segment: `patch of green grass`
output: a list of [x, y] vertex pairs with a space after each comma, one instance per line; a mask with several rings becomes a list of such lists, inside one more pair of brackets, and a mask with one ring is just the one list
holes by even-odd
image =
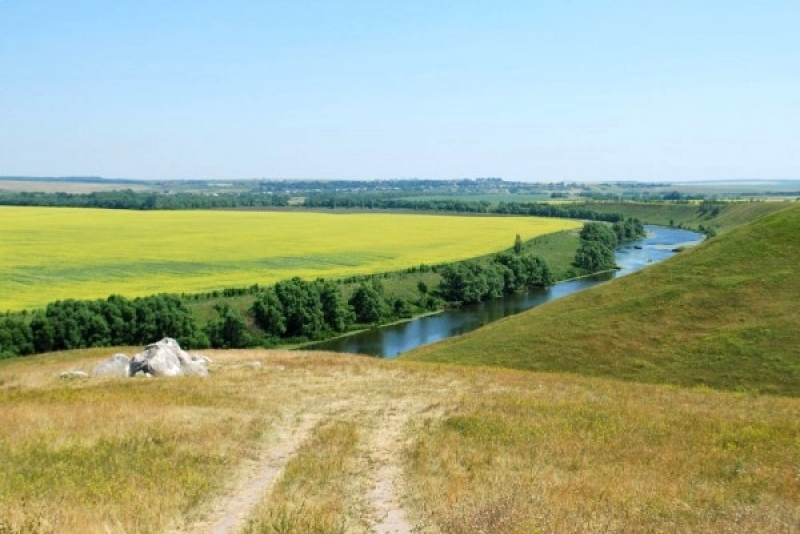
[[568, 372], [638, 381], [761, 391], [774, 394], [800, 396], [800, 313], [800, 284], [796, 283], [796, 269], [800, 262], [800, 205], [795, 205], [709, 241], [660, 264], [489, 325], [473, 333], [418, 349], [404, 356], [409, 359], [507, 367], [530, 370]]

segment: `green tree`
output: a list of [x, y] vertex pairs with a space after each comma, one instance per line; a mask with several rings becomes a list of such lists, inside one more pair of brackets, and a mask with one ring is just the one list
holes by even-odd
[[311, 339], [319, 338], [325, 332], [325, 319], [320, 296], [317, 285], [303, 281], [298, 276], [290, 280], [278, 282], [274, 287], [277, 296], [281, 303], [286, 323], [285, 337], [305, 337]]
[[399, 297], [394, 300], [392, 307], [392, 312], [394, 317], [399, 319], [403, 319], [412, 317], [412, 311], [407, 301]]
[[330, 281], [325, 281], [319, 280], [317, 283], [325, 323], [330, 330], [337, 333], [346, 331], [354, 319], [352, 311], [343, 298], [341, 290], [338, 285]]
[[16, 316], [7, 316], [5, 317], [0, 317], [0, 358], [32, 354], [34, 351], [33, 333], [30, 327], [22, 317]]
[[646, 232], [642, 223], [637, 219], [633, 218], [629, 218], [624, 221], [618, 221], [611, 226], [617, 238], [617, 242], [621, 243], [645, 237], [646, 236]]
[[440, 295], [449, 302], [459, 302], [463, 304], [471, 304], [502, 296], [506, 283], [505, 267], [497, 264], [492, 264], [485, 266], [473, 261], [474, 262], [462, 262], [444, 267], [441, 272], [442, 279], [438, 290]]
[[219, 316], [218, 320], [210, 322], [206, 327], [206, 332], [212, 347], [226, 349], [245, 348], [253, 345], [253, 337], [248, 333], [247, 323], [239, 312], [235, 309], [223, 304], [218, 304], [213, 308], [218, 312]]
[[354, 292], [348, 301], [354, 312], [356, 322], [363, 324], [373, 324], [381, 321], [385, 314], [384, 309], [385, 304], [382, 294], [371, 284], [361, 284]]
[[275, 337], [280, 337], [284, 335], [286, 331], [286, 320], [281, 302], [278, 297], [274, 289], [270, 288], [260, 293], [249, 310], [257, 326], [269, 335]]
[[580, 233], [581, 244], [576, 253], [574, 260], [575, 266], [590, 272], [594, 272], [616, 268], [614, 249], [618, 242], [617, 234], [613, 228], [606, 224], [594, 222], [585, 223]]
[[574, 262], [576, 266], [591, 272], [596, 272], [604, 270], [612, 269], [616, 267], [613, 250], [599, 242], [583, 242], [576, 253]]
[[418, 290], [422, 296], [426, 295], [428, 293], [429, 289], [427, 284], [422, 280], [420, 280], [417, 285]]
[[531, 254], [523, 256], [523, 263], [525, 266], [525, 284], [529, 287], [547, 287], [553, 285], [555, 281], [549, 266], [543, 258]]
[[583, 228], [580, 233], [580, 237], [581, 241], [587, 241], [600, 243], [612, 249], [617, 246], [618, 242], [617, 236], [611, 227], [607, 224], [596, 222], [591, 222], [589, 223], [585, 223]]

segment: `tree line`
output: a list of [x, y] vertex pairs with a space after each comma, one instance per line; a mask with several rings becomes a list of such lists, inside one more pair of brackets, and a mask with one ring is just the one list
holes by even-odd
[[33, 312], [9, 313], [0, 318], [0, 357], [23, 356], [37, 353], [93, 347], [146, 344], [167, 336], [173, 337], [186, 347], [198, 347], [208, 345], [207, 337], [197, 326], [195, 319], [179, 297], [168, 295], [158, 295], [129, 299], [116, 294], [104, 299], [86, 301], [69, 299], [48, 304], [45, 309]]
[[358, 328], [368, 327], [411, 317], [416, 313], [438, 309], [448, 303], [454, 306], [472, 304], [532, 287], [552, 285], [554, 280], [548, 265], [542, 258], [521, 251], [519, 239], [511, 252], [500, 253], [487, 260], [471, 260], [440, 267], [441, 281], [433, 290], [420, 280], [417, 298], [406, 299], [387, 294], [378, 276], [364, 277], [346, 299], [342, 283], [322, 279], [307, 281], [297, 278], [281, 281], [270, 287], [253, 286], [244, 290], [230, 291], [231, 295], [253, 295], [252, 303], [244, 311], [223, 303], [215, 305], [216, 316], [202, 327], [185, 303], [194, 296], [158, 295], [130, 299], [117, 295], [95, 300], [64, 300], [50, 303], [43, 310], [8, 313], [0, 317], [0, 358], [54, 351], [107, 346], [126, 346], [147, 344], [166, 336], [172, 337], [188, 348], [239, 348], [274, 345], [289, 341], [321, 340]]
[[462, 262], [446, 266], [440, 270], [442, 279], [438, 288], [437, 294], [446, 301], [464, 305], [477, 303], [511, 294], [529, 288], [550, 286], [555, 282], [552, 273], [546, 262], [541, 258], [532, 254], [516, 252], [496, 254], [488, 263], [475, 260]]
[[614, 223], [625, 220], [621, 214], [613, 213], [601, 213], [582, 206], [536, 202], [500, 202], [496, 204], [483, 200], [479, 201], [472, 201], [460, 199], [418, 199], [394, 198], [383, 195], [359, 194], [311, 194], [305, 198], [303, 206], [307, 208], [351, 209], [374, 209], [428, 211], [505, 215], [521, 215], [602, 221]]
[[[0, 205], [23, 206], [68, 207], [141, 210], [171, 210], [261, 208], [285, 207], [289, 205], [290, 195], [272, 191], [263, 191], [204, 193], [176, 192], [169, 193], [141, 192], [126, 189], [88, 193], [0, 191]], [[494, 204], [486, 200], [474, 201], [456, 198], [450, 199], [414, 199], [402, 198], [406, 191], [381, 191], [372, 193], [360, 193], [356, 192], [336, 193], [312, 192], [306, 196], [301, 207], [312, 209], [371, 209], [531, 216], [578, 219], [616, 223], [625, 219], [622, 215], [615, 213], [602, 213], [583, 206], [568, 204], [554, 204], [539, 202], [501, 202]]]
[[233, 193], [213, 193], [203, 194], [183, 192], [171, 193], [137, 192], [130, 189], [89, 193], [41, 192], [22, 192], [0, 191], [0, 205], [22, 206], [67, 207], [144, 210], [175, 210], [278, 207], [288, 206], [289, 196], [284, 194], [251, 192]]

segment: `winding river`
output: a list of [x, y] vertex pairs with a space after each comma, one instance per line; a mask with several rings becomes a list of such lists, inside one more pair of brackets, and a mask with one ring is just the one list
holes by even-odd
[[616, 249], [615, 254], [619, 270], [579, 279], [562, 282], [548, 288], [533, 290], [457, 309], [447, 310], [438, 314], [416, 318], [407, 322], [377, 328], [307, 346], [303, 349], [321, 350], [372, 355], [385, 358], [392, 358], [417, 347], [471, 331], [492, 322], [606, 281], [635, 271], [673, 256], [675, 248], [696, 245], [704, 239], [701, 234], [685, 230], [646, 225], [648, 235], [644, 239], [624, 244]]

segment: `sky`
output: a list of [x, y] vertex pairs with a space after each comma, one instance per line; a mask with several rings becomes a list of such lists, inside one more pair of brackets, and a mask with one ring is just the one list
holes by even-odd
[[0, 0], [0, 176], [96, 176], [158, 180], [200, 178], [223, 179], [362, 179], [499, 177], [521, 181], [624, 180], [663, 181], [800, 178], [800, 0], [653, 0], [641, 1], [525, 0], [216, 1], [212, 0]]

